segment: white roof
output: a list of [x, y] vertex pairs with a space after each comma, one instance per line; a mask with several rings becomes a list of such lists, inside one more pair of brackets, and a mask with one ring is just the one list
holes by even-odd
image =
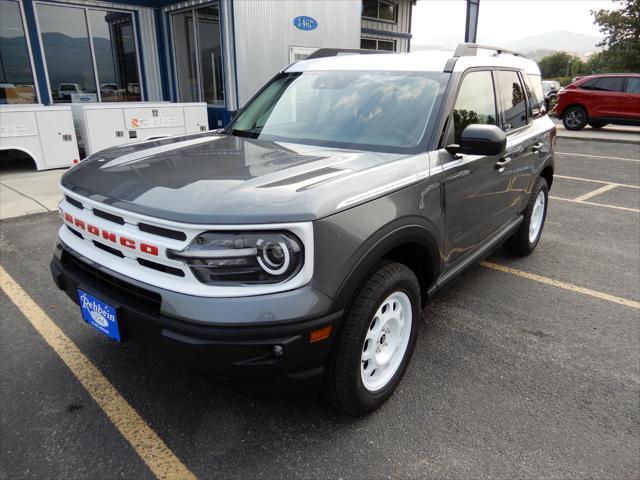
[[[398, 71], [428, 71], [443, 72], [447, 63], [453, 56], [453, 52], [439, 51], [419, 51], [410, 53], [382, 54], [341, 54], [334, 56], [299, 61], [289, 66], [285, 71], [292, 72], [342, 70], [375, 70]], [[507, 67], [523, 69], [530, 74], [541, 74], [537, 65], [533, 60], [505, 53], [498, 55], [489, 55], [467, 56], [458, 57], [454, 68], [454, 72], [460, 72], [472, 67]]]

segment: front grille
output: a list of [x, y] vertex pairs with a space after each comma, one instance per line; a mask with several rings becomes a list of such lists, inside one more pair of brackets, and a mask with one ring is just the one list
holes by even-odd
[[178, 268], [173, 267], [141, 258], [138, 258], [137, 261], [140, 265], [149, 268], [162, 272], [181, 277], [184, 277], [185, 275], [184, 271]]
[[138, 227], [141, 231], [164, 237], [182, 241], [186, 240], [187, 237], [185, 233], [180, 231], [170, 229], [156, 226], [144, 223], [139, 223]]
[[79, 201], [72, 198], [67, 195], [65, 195], [66, 200], [77, 208], [81, 210], [84, 208], [82, 203]]
[[124, 258], [124, 254], [118, 250], [104, 244], [100, 242], [94, 241], [91, 242], [98, 248], [111, 254], [119, 257], [120, 258]]
[[66, 250], [63, 250], [61, 258], [62, 264], [71, 274], [88, 283], [104, 290], [106, 294], [113, 297], [115, 301], [120, 301], [126, 306], [137, 309], [143, 312], [156, 316], [160, 314], [161, 296], [156, 293], [136, 286], [128, 282], [119, 279], [88, 264]]
[[124, 219], [120, 216], [109, 213], [95, 208], [93, 210], [93, 214], [96, 216], [115, 223], [122, 225], [126, 224], [125, 223]]

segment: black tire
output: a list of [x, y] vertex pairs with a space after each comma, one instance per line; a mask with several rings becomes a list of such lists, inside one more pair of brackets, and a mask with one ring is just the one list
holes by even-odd
[[564, 127], [568, 130], [576, 131], [584, 128], [588, 120], [588, 116], [586, 111], [583, 107], [577, 106], [571, 106], [564, 111], [562, 116], [562, 120]]
[[[512, 254], [522, 256], [526, 256], [533, 252], [540, 240], [546, 219], [548, 200], [548, 184], [544, 178], [539, 178], [536, 185], [531, 193], [527, 207], [524, 213], [524, 220], [516, 232], [505, 242], [504, 247], [506, 251]], [[541, 224], [538, 232], [536, 236], [532, 241], [530, 238], [530, 229], [536, 200], [541, 192], [544, 194], [544, 208], [542, 214]]]
[[[325, 378], [324, 391], [325, 397], [333, 407], [352, 416], [360, 416], [375, 410], [391, 396], [402, 378], [411, 357], [416, 341], [421, 320], [421, 304], [419, 283], [413, 271], [403, 264], [397, 263], [388, 263], [383, 265], [369, 277], [350, 307], [328, 363], [327, 373]], [[362, 354], [367, 333], [373, 318], [381, 304], [394, 292], [403, 292], [410, 298], [412, 313], [411, 330], [404, 356], [398, 368], [388, 382], [379, 390], [373, 392], [364, 387], [361, 375]]]
[[609, 124], [606, 124], [608, 123], [593, 121], [589, 121], [588, 123], [590, 127], [595, 129], [599, 129]]

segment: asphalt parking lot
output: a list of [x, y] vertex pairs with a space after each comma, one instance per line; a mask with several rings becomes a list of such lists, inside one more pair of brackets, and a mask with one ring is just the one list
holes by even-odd
[[[152, 478], [161, 471], [174, 478], [409, 478], [639, 478], [640, 467], [640, 145], [558, 139], [556, 172], [545, 229], [539, 248], [528, 258], [518, 259], [497, 250], [485, 263], [472, 268], [425, 310], [421, 334], [410, 367], [396, 394], [377, 412], [361, 420], [339, 416], [322, 406], [314, 393], [291, 399], [256, 399], [228, 389], [200, 373], [135, 344], [116, 345], [82, 323], [78, 308], [55, 288], [47, 268], [59, 222], [55, 213], [43, 213], [0, 222], [0, 265], [37, 305], [20, 309], [9, 299], [6, 275], [0, 293], [0, 479], [67, 479]], [[41, 320], [44, 312], [66, 337], [49, 328], [38, 332], [31, 323]], [[105, 382], [87, 385], [76, 374], [93, 375], [92, 364]], [[90, 394], [108, 384], [116, 388], [96, 400]], [[68, 363], [44, 340], [46, 336], [59, 346]], [[108, 398], [125, 399], [130, 411]], [[116, 429], [113, 418], [125, 419]], [[115, 405], [115, 412], [101, 408]]]

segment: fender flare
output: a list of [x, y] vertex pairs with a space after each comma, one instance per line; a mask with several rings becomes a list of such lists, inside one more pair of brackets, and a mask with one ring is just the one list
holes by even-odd
[[378, 230], [364, 243], [359, 247], [352, 257], [351, 265], [334, 298], [332, 310], [341, 310], [347, 308], [361, 287], [378, 263], [393, 249], [403, 244], [412, 243], [417, 244], [424, 248], [428, 263], [428, 273], [432, 283], [424, 288], [425, 293], [431, 285], [433, 285], [440, 274], [442, 269], [441, 254], [437, 240], [437, 229], [423, 217], [412, 216], [397, 219], [385, 225]]

